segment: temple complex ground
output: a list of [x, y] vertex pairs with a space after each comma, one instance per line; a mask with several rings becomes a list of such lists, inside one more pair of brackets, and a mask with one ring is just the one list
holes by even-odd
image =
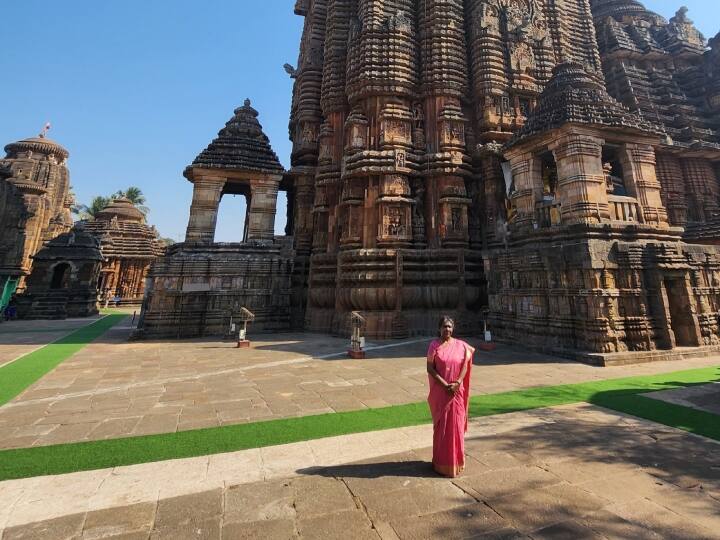
[[424, 355], [428, 338], [369, 344], [366, 360], [347, 360], [345, 340], [310, 334], [253, 335], [253, 349], [237, 351], [230, 342], [203, 340], [132, 342], [130, 318], [119, 316], [112, 328], [85, 345], [90, 325], [74, 333], [75, 321], [0, 324], [0, 350], [8, 358], [0, 373], [0, 386], [6, 384], [3, 370], [29, 360], [14, 358], [9, 346], [46, 347], [30, 354], [52, 356], [71, 346], [79, 349], [0, 409], [0, 538], [430, 538], [720, 538], [720, 462], [717, 400], [720, 357], [599, 369], [506, 345], [477, 357], [473, 373], [471, 420], [467, 439], [468, 471], [455, 481], [436, 477], [429, 466], [432, 431], [425, 408], [426, 386]]
[[[386, 342], [378, 347], [370, 343], [367, 360], [347, 360], [347, 340], [314, 334], [293, 334], [255, 335], [252, 350], [235, 349], [234, 343], [208, 340], [128, 342], [131, 327], [127, 323], [117, 326], [66, 361], [0, 410], [0, 448], [15, 448], [191, 430], [265, 420], [357, 410], [420, 402], [427, 398], [427, 378], [424, 358], [430, 338]], [[598, 368], [502, 345], [494, 352], [478, 352], [471, 387], [473, 395], [498, 393], [530, 388], [671, 372], [720, 364], [719, 357], [618, 367]]]

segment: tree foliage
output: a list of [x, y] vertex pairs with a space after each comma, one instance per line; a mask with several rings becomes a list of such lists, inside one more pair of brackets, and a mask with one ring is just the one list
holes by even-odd
[[141, 189], [135, 186], [131, 186], [124, 190], [119, 190], [109, 196], [98, 196], [94, 197], [89, 205], [77, 205], [73, 208], [73, 212], [77, 214], [81, 219], [88, 220], [94, 220], [99, 212], [100, 212], [113, 201], [120, 198], [125, 198], [132, 202], [135, 207], [146, 216], [149, 212], [149, 208], [145, 205], [146, 198]]

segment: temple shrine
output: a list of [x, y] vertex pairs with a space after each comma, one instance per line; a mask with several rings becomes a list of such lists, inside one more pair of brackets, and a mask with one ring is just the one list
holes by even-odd
[[44, 243], [71, 229], [73, 224], [70, 208], [74, 202], [69, 193], [69, 172], [67, 167], [68, 151], [60, 145], [46, 137], [44, 132], [38, 136], [18, 141], [5, 146], [6, 157], [0, 160], [0, 246], [0, 310], [4, 307], [18, 288], [23, 289], [26, 276], [30, 273], [33, 256], [41, 249]]
[[119, 302], [113, 303], [138, 305], [142, 302], [145, 286], [145, 281], [152, 263], [156, 258], [164, 253], [165, 248], [159, 239], [155, 228], [146, 224], [145, 215], [127, 198], [119, 198], [112, 201], [90, 221], [84, 222], [76, 226], [98, 238], [101, 242], [103, 259], [98, 285], [98, 292], [105, 303], [119, 297]]
[[[269, 145], [247, 103], [184, 175], [195, 185], [186, 243], [174, 247], [158, 268], [147, 318], [173, 312], [179, 324], [201, 333], [221, 318], [217, 307], [231, 313], [239, 277], [219, 272], [213, 249], [258, 265], [253, 290], [243, 292], [243, 302], [254, 312], [272, 308], [279, 328], [349, 335], [352, 312], [362, 314], [367, 338], [393, 338], [434, 333], [439, 314], [454, 315], [461, 333], [479, 333], [485, 321], [498, 338], [603, 363], [608, 354], [629, 362], [654, 359], [679, 346], [714, 348], [720, 343], [720, 250], [720, 183], [720, 35], [707, 43], [682, 8], [668, 21], [631, 0], [297, 0], [295, 10], [305, 21], [297, 67], [284, 66], [294, 82], [289, 131], [293, 143], [290, 171], [268, 158]], [[227, 193], [245, 193], [249, 201], [245, 242], [231, 246], [212, 243], [218, 202]], [[288, 225], [282, 260], [283, 297], [272, 294], [265, 259], [282, 241], [271, 235], [276, 189], [288, 192]], [[159, 284], [178, 296], [158, 304]], [[184, 310], [198, 315], [191, 325], [179, 313]], [[222, 301], [208, 293], [221, 290]]]

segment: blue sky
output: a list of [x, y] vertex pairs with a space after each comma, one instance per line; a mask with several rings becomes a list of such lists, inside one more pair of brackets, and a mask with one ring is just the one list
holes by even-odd
[[[184, 168], [206, 146], [246, 97], [250, 98], [283, 165], [289, 166], [290, 143], [287, 130], [292, 82], [281, 66], [287, 62], [295, 65], [303, 19], [293, 14], [294, 0], [104, 0], [71, 0], [63, 2], [24, 0], [3, 5], [2, 81], [0, 90], [0, 145], [37, 134], [48, 120], [53, 126], [48, 136], [69, 149], [71, 180], [79, 201], [88, 203], [94, 195], [108, 194], [131, 185], [139, 186], [147, 196], [151, 220], [163, 235], [178, 240], [184, 237], [193, 186], [181, 176]], [[243, 220], [243, 202], [240, 197], [222, 201], [216, 239], [220, 241], [239, 241]], [[720, 8], [715, 0], [684, 0], [698, 28], [711, 38], [720, 28]], [[646, 0], [645, 6], [670, 18], [683, 0]], [[284, 227], [284, 209], [278, 208], [277, 231]]]

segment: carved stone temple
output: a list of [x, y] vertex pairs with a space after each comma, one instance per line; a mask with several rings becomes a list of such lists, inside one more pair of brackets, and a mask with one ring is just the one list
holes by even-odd
[[99, 239], [91, 234], [81, 230], [73, 230], [56, 237], [45, 244], [33, 257], [33, 264], [24, 292], [17, 297], [18, 317], [25, 319], [64, 319], [68, 317], [86, 317], [98, 314], [97, 299], [98, 278], [103, 258]]
[[44, 243], [71, 229], [73, 224], [70, 208], [73, 202], [69, 194], [69, 172], [66, 164], [69, 154], [65, 148], [41, 134], [40, 136], [21, 140], [5, 146], [6, 157], [0, 160], [0, 242], [0, 309], [4, 306], [18, 287], [23, 288], [25, 279], [30, 272], [32, 264], [31, 257], [41, 249]]
[[[641, 352], [647, 359], [679, 346], [716, 346], [720, 339], [720, 185], [720, 35], [706, 42], [681, 8], [669, 22], [634, 0], [298, 0], [294, 9], [305, 21], [297, 68], [285, 65], [294, 82], [290, 121], [291, 169], [284, 174], [247, 104], [185, 173], [195, 189], [186, 243], [175, 247], [158, 266], [146, 316], [147, 331], [164, 316], [175, 316], [175, 327], [189, 325], [182, 313], [198, 313], [197, 329], [215, 327], [237, 299], [256, 312], [265, 312], [277, 327], [349, 335], [350, 312], [359, 311], [366, 320], [366, 336], [373, 339], [435, 333], [439, 314], [453, 314], [463, 334], [478, 333], [485, 317], [496, 337], [566, 354]], [[230, 246], [212, 244], [218, 200], [228, 192], [248, 195], [247, 242]], [[288, 192], [288, 254], [271, 235], [277, 187]]]
[[122, 305], [140, 305], [144, 296], [145, 282], [151, 265], [155, 259], [164, 253], [164, 246], [158, 238], [156, 230], [147, 224], [143, 213], [127, 198], [119, 198], [112, 201], [90, 221], [80, 223], [75, 227], [94, 235], [101, 243], [103, 261], [98, 284], [98, 291], [102, 299], [106, 301], [118, 296]]

